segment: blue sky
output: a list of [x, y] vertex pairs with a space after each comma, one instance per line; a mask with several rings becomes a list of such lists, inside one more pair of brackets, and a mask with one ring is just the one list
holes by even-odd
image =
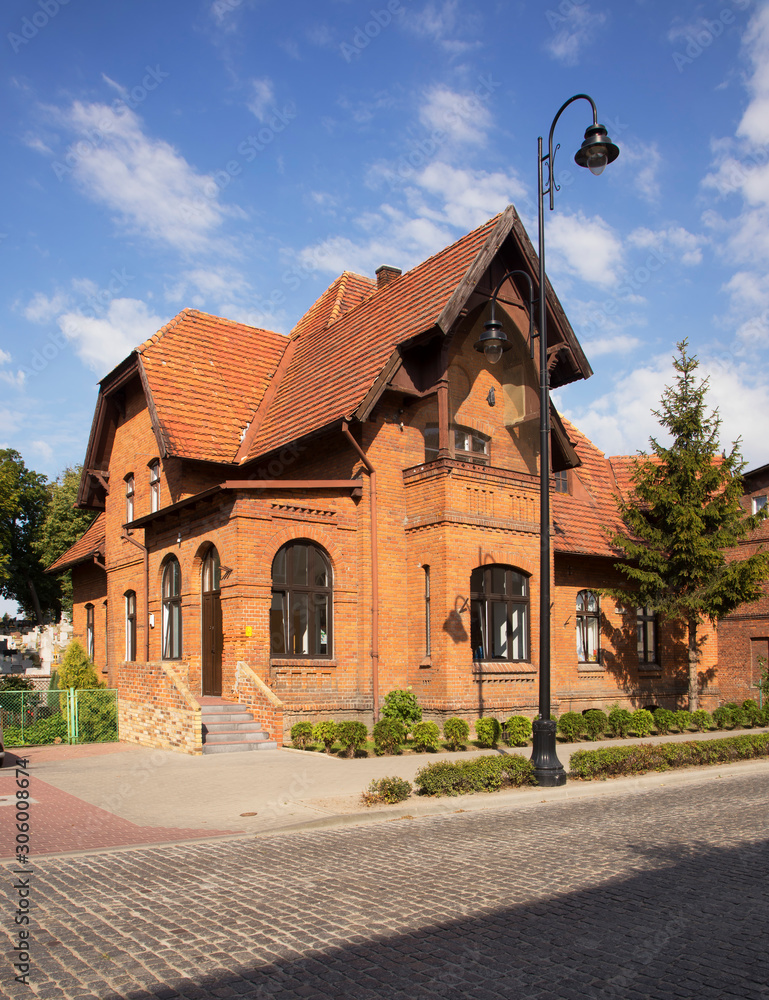
[[572, 157], [591, 118], [585, 101], [568, 109], [558, 124], [556, 170], [562, 187], [546, 220], [548, 272], [596, 373], [592, 379], [557, 393], [557, 405], [610, 455], [646, 447], [677, 340], [687, 337], [712, 381], [711, 402], [721, 407], [724, 443], [740, 435], [751, 467], [769, 462], [765, 439], [769, 385], [769, 6], [752, 0], [583, 2], [548, 3], [465, 0], [383, 0], [379, 2], [239, 0], [5, 0], [2, 10], [3, 204], [0, 210], [0, 446], [18, 448], [29, 466], [52, 477], [84, 457], [99, 378], [186, 305], [286, 333], [341, 269], [371, 274], [382, 263], [409, 268], [513, 202], [536, 238], [536, 141], [568, 96], [589, 92], [622, 155], [599, 179], [574, 165]]

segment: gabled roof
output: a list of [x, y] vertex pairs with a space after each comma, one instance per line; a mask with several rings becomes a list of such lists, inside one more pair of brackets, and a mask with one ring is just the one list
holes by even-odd
[[615, 498], [620, 491], [612, 467], [613, 462], [626, 463], [632, 462], [633, 458], [609, 459], [594, 444], [565, 417], [560, 417], [581, 463], [578, 472], [570, 473], [579, 479], [570, 493], [554, 493], [552, 497], [553, 547], [555, 551], [597, 555], [610, 557], [621, 555], [609, 543], [607, 534], [622, 530], [623, 526], [617, 510]]
[[190, 309], [186, 309], [138, 348], [140, 368], [155, 411], [166, 455], [223, 463], [233, 463], [243, 433], [253, 416], [276, 370], [288, 342], [285, 336]]
[[[509, 206], [505, 211], [401, 276], [387, 283], [328, 325], [301, 321], [291, 338], [295, 346], [289, 362], [279, 373], [280, 383], [260, 419], [259, 428], [240, 461], [250, 461], [307, 434], [354, 415], [398, 347], [429, 331], [447, 335], [506, 239], [512, 237], [530, 267], [536, 259], [514, 206]], [[582, 377], [588, 377], [592, 372], [548, 282], [548, 304], [557, 321]]]
[[46, 569], [46, 573], [54, 573], [66, 570], [77, 564], [92, 561], [95, 555], [99, 555], [103, 557], [105, 549], [105, 531], [106, 517], [102, 511], [94, 520], [78, 540], [50, 566]]

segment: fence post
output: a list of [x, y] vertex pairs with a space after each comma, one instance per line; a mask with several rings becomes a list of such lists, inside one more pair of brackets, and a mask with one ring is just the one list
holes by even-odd
[[79, 735], [78, 730], [77, 693], [74, 687], [70, 687], [67, 692], [67, 739], [70, 744], [77, 743]]

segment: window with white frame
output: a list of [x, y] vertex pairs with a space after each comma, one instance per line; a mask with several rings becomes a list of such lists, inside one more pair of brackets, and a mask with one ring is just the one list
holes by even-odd
[[590, 590], [581, 590], [576, 596], [576, 642], [578, 662], [584, 664], [600, 664], [600, 607], [598, 594]]
[[[449, 432], [449, 449], [451, 457], [455, 460], [476, 464], [488, 465], [490, 458], [490, 438], [470, 428], [452, 425]], [[437, 461], [439, 448], [439, 430], [437, 426], [429, 426], [424, 429], [425, 455], [425, 462]]]
[[94, 660], [95, 637], [94, 632], [95, 627], [94, 620], [94, 605], [90, 603], [85, 605], [86, 615], [86, 649], [89, 659]]
[[160, 507], [160, 461], [156, 459], [149, 463], [150, 506], [151, 512], [156, 512]]
[[181, 574], [179, 562], [175, 557], [171, 557], [165, 565], [162, 578], [162, 659], [180, 659], [182, 654]]
[[512, 567], [503, 565], [488, 565], [475, 568], [471, 575], [471, 643], [474, 660], [487, 661], [499, 660], [508, 661], [527, 661], [529, 657], [529, 584], [528, 577]]
[[753, 514], [756, 514], [768, 507], [767, 506], [767, 494], [752, 497], [752, 501], [751, 505]]
[[136, 661], [136, 593], [133, 591], [127, 591], [124, 596], [125, 604], [125, 657], [126, 661]]
[[126, 524], [134, 520], [134, 507], [135, 487], [134, 476], [132, 473], [125, 476], [125, 510]]

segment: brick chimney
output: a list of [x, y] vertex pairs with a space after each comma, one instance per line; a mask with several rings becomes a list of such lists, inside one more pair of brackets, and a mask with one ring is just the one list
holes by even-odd
[[376, 269], [377, 287], [379, 290], [402, 275], [402, 269], [386, 265], [383, 265]]

